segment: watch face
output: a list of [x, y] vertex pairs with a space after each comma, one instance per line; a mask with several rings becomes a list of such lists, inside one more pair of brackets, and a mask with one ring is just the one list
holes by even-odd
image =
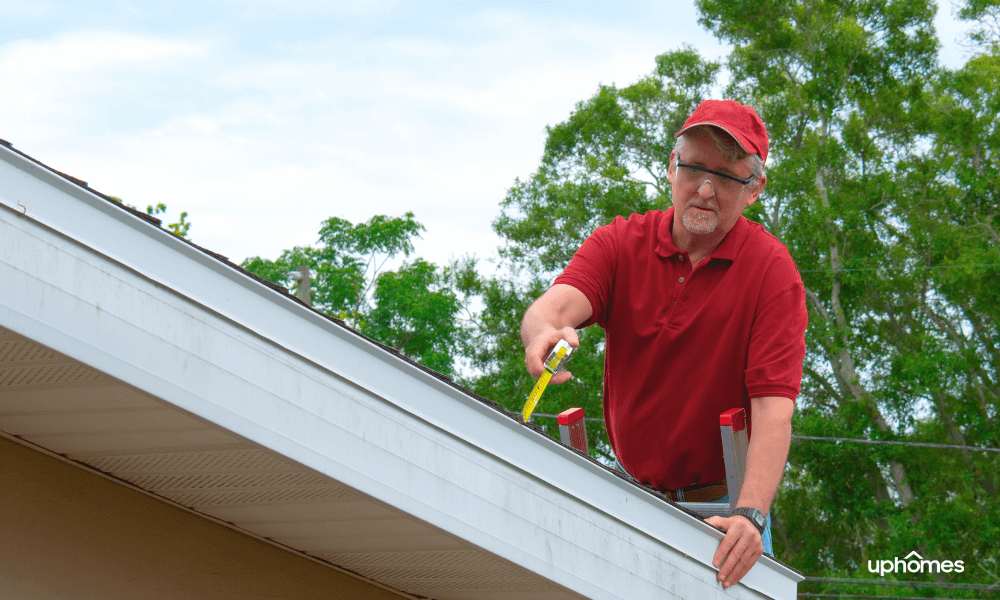
[[732, 512], [745, 516], [754, 523], [758, 530], [763, 531], [766, 525], [766, 514], [759, 510], [759, 509], [747, 507], [739, 507]]

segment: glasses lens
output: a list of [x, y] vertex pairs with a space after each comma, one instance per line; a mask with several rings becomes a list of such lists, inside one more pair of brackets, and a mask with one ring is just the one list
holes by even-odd
[[734, 194], [738, 194], [743, 187], [742, 183], [735, 180], [722, 177], [683, 165], [678, 165], [678, 173], [683, 182], [687, 184], [694, 184], [703, 183], [706, 179], [711, 181], [713, 187], [716, 192], [729, 195]]

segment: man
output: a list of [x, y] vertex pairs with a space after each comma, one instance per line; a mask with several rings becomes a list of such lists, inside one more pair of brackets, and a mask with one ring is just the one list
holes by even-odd
[[[718, 422], [720, 413], [739, 406], [748, 410], [750, 441], [743, 489], [727, 491], [738, 494], [737, 513], [728, 518], [712, 517], [706, 521], [726, 532], [713, 561], [725, 589], [741, 580], [764, 551], [770, 552], [770, 516], [765, 529], [758, 528], [768, 512], [784, 468], [791, 437], [791, 417], [801, 378], [807, 316], [802, 282], [786, 248], [759, 225], [744, 218], [741, 211], [755, 202], [767, 182], [764, 170], [768, 147], [767, 131], [754, 110], [737, 102], [708, 100], [700, 105], [677, 134], [668, 170], [673, 207], [618, 219], [591, 234], [552, 287], [527, 310], [521, 328], [529, 374], [539, 377], [547, 353], [563, 337], [575, 348], [579, 343], [575, 330], [596, 323], [606, 330], [604, 408], [607, 431], [621, 468], [639, 482], [654, 486], [676, 500], [726, 502], [725, 471]], [[550, 383], [562, 383], [572, 375], [560, 372]]]

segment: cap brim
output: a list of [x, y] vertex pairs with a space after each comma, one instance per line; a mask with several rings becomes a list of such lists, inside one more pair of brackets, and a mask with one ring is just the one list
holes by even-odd
[[740, 145], [743, 150], [749, 154], [760, 154], [759, 150], [749, 147], [749, 141], [734, 133], [725, 127], [713, 122], [700, 122], [688, 124], [676, 133], [673, 137], [678, 138], [687, 131], [695, 127], [702, 126], [711, 126], [724, 131]]

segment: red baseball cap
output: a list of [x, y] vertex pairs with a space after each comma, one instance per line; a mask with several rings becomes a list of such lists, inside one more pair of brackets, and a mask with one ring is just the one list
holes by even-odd
[[769, 141], [766, 129], [762, 121], [753, 108], [731, 100], [707, 100], [702, 102], [687, 120], [684, 125], [673, 137], [679, 137], [693, 127], [704, 125], [714, 126], [723, 130], [736, 140], [745, 151], [751, 154], [759, 154], [763, 162], [766, 162]]

